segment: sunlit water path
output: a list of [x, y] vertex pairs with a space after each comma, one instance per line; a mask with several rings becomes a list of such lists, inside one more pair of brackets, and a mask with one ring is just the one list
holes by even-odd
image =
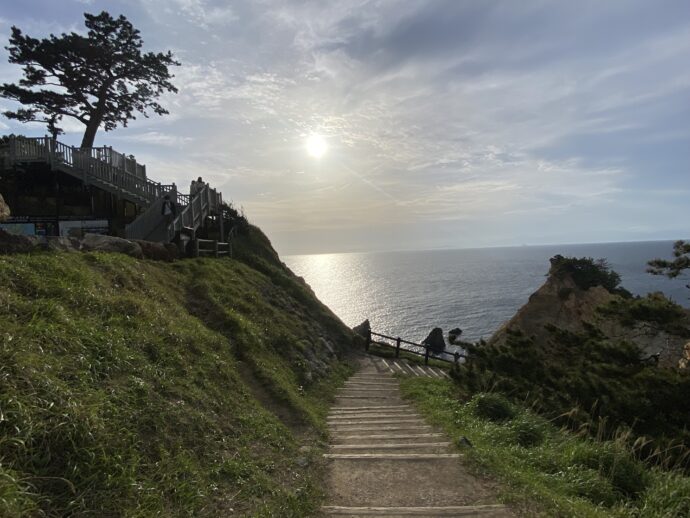
[[487, 338], [517, 311], [543, 282], [549, 267], [548, 259], [556, 254], [581, 257], [607, 258], [612, 266], [622, 277], [624, 287], [637, 295], [659, 290], [687, 307], [690, 293], [682, 280], [671, 280], [645, 273], [646, 261], [656, 257], [670, 258], [672, 242], [594, 244], [404, 252], [332, 254], [289, 256], [284, 258], [287, 265], [310, 284], [321, 301], [327, 305], [350, 327], [368, 318], [374, 330], [413, 340], [422, 340], [434, 326], [441, 326], [445, 331], [460, 326], [465, 340], [477, 340], [482, 337]]

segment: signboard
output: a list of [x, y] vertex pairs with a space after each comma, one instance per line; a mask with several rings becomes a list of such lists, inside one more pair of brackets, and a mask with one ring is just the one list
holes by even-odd
[[80, 221], [60, 221], [59, 226], [59, 232], [60, 236], [76, 238], [81, 238], [85, 233], [103, 234], [107, 234], [109, 230], [109, 224], [108, 220], [82, 220]]
[[35, 235], [35, 225], [32, 223], [0, 223], [0, 228], [6, 232], [12, 234], [18, 235], [33, 236]]

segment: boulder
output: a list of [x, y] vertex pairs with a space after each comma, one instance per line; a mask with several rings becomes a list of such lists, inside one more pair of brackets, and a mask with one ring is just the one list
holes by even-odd
[[444, 351], [446, 346], [442, 329], [437, 327], [430, 332], [430, 334], [421, 343], [430, 346], [431, 352], [435, 354], [438, 354]]
[[168, 253], [172, 260], [178, 259], [180, 256], [180, 249], [177, 244], [171, 243], [165, 243], [164, 246], [168, 252]]
[[0, 222], [7, 220], [10, 217], [11, 213], [10, 209], [6, 202], [4, 200], [2, 196], [2, 194], [0, 194]]
[[371, 330], [370, 323], [368, 319], [366, 320], [360, 324], [352, 328], [353, 332], [357, 334], [366, 338], [368, 337]]
[[[174, 244], [170, 248], [163, 243], [141, 240], [132, 240], [141, 247], [144, 258], [161, 261], [171, 261], [177, 257], [177, 248]], [[172, 249], [176, 250], [173, 253]]]
[[0, 229], [0, 254], [7, 254], [31, 252], [33, 249], [39, 245], [37, 237], [12, 234]]
[[143, 251], [139, 244], [129, 240], [112, 236], [87, 233], [84, 237], [81, 243], [81, 249], [85, 251], [98, 251], [122, 253], [137, 258], [143, 258]]
[[462, 330], [459, 328], [455, 328], [451, 330], [450, 330], [448, 334], [448, 339], [450, 344], [453, 344], [458, 340], [462, 333]]
[[45, 245], [48, 250], [57, 251], [71, 251], [73, 252], [79, 250], [80, 246], [80, 243], [78, 239], [61, 236], [47, 236], [45, 239]]

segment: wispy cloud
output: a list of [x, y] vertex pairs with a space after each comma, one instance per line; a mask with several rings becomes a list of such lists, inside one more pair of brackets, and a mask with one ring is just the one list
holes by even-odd
[[[690, 190], [690, 135], [686, 129], [690, 110], [690, 4], [681, 0], [664, 2], [663, 7], [643, 0], [574, 3], [487, 1], [358, 0], [350, 2], [177, 0], [108, 1], [107, 8], [128, 13], [155, 49], [172, 48], [184, 65], [175, 72], [180, 94], [164, 97], [171, 116], [138, 120], [111, 136], [150, 163], [149, 174], [175, 177], [182, 184], [192, 171], [212, 178], [266, 230], [282, 251], [314, 250], [334, 245], [328, 233], [341, 236], [337, 248], [440, 246], [537, 242], [571, 233], [573, 239], [617, 239], [617, 228], [629, 238], [631, 228], [657, 227], [662, 238], [675, 227], [668, 220], [688, 220], [690, 209], [680, 196], [644, 195], [661, 184], [670, 192]], [[312, 160], [304, 151], [304, 136], [317, 131], [326, 136], [331, 150], [321, 161]], [[76, 22], [63, 14], [54, 19], [31, 19], [35, 27]], [[17, 7], [4, 17], [11, 23], [27, 20]], [[94, 10], [107, 4], [96, 0]]]

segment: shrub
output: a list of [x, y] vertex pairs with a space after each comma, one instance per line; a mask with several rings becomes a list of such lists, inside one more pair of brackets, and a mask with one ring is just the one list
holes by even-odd
[[690, 516], [690, 478], [684, 477], [677, 473], [657, 473], [653, 483], [644, 494], [640, 504], [640, 511], [639, 516], [684, 517]]
[[512, 404], [502, 395], [495, 393], [481, 393], [474, 396], [471, 402], [473, 412], [476, 416], [496, 422], [502, 422], [512, 419], [515, 415], [515, 410]]
[[562, 471], [555, 474], [555, 476], [565, 481], [567, 485], [567, 491], [574, 496], [585, 498], [597, 505], [612, 506], [619, 500], [619, 496], [608, 480], [603, 479], [596, 470], [584, 466], [573, 465], [566, 468]]
[[545, 425], [540, 419], [534, 416], [524, 414], [513, 420], [510, 426], [514, 441], [519, 445], [527, 448], [539, 445], [543, 443], [546, 436]]
[[614, 489], [626, 497], [634, 498], [644, 491], [648, 483], [648, 475], [642, 463], [631, 457], [629, 453], [623, 451], [611, 443], [584, 443], [573, 451], [572, 463], [596, 470], [605, 478], [609, 480]]
[[620, 275], [611, 269], [609, 265], [605, 259], [601, 259], [565, 257], [557, 255], [550, 259], [551, 265], [550, 274], [560, 277], [570, 275], [575, 283], [580, 289], [585, 290], [595, 286], [601, 286], [611, 292], [616, 292], [621, 281]]

